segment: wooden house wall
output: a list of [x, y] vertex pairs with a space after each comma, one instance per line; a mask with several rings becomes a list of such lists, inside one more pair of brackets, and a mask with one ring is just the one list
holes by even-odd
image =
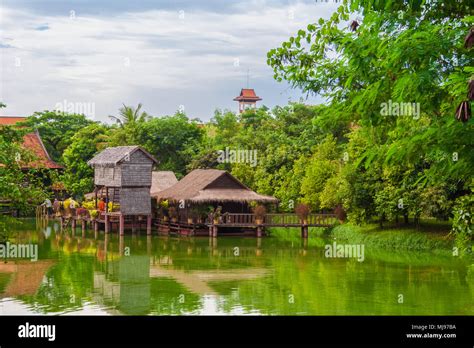
[[141, 151], [135, 151], [130, 157], [129, 161], [124, 160], [121, 164], [122, 170], [122, 175], [121, 186], [151, 186], [152, 182], [152, 171], [153, 161]]
[[152, 181], [152, 164], [144, 164], [122, 163], [122, 175], [121, 186], [127, 187], [134, 186], [146, 186], [151, 187]]
[[122, 187], [120, 194], [120, 211], [124, 214], [151, 214], [151, 199], [150, 194], [149, 187]]
[[120, 166], [112, 167], [96, 166], [94, 172], [94, 181], [96, 185], [103, 185], [111, 187], [120, 187], [121, 185], [122, 177], [121, 173], [122, 171]]

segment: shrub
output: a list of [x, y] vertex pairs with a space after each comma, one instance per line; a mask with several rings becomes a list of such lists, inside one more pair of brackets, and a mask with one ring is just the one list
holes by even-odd
[[454, 215], [452, 227], [452, 232], [455, 237], [455, 244], [459, 251], [461, 255], [469, 254], [472, 253], [473, 225], [472, 227], [474, 208], [474, 195], [469, 195], [463, 196], [458, 199], [454, 209]]

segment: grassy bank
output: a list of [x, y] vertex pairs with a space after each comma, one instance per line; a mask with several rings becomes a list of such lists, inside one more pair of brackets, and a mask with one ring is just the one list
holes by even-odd
[[377, 248], [407, 250], [451, 250], [453, 246], [453, 238], [449, 235], [450, 227], [449, 223], [442, 223], [434, 221], [432, 222], [424, 222], [418, 228], [409, 225], [405, 226], [390, 226], [382, 228], [377, 224], [369, 224], [362, 226], [357, 226], [349, 224], [345, 224], [334, 227], [330, 232], [330, 236], [339, 242], [355, 244], [362, 244], [372, 248]]
[[[420, 251], [426, 251], [441, 250], [451, 252], [453, 245], [453, 238], [449, 236], [450, 226], [449, 222], [429, 221], [424, 221], [420, 226], [416, 227], [412, 225], [388, 226], [382, 228], [377, 224], [368, 224], [361, 226], [357, 226], [349, 224], [344, 224], [336, 226], [330, 229], [326, 228], [310, 228], [309, 233], [308, 246], [322, 246], [330, 240], [334, 240], [341, 243], [356, 244], [362, 244], [373, 249], [388, 249]], [[279, 239], [294, 242], [301, 241], [300, 228], [269, 228], [270, 235]]]

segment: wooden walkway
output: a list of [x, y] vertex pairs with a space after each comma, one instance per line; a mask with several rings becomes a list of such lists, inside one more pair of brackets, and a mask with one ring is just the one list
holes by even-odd
[[217, 219], [208, 218], [204, 221], [198, 222], [182, 218], [176, 221], [166, 221], [160, 218], [152, 219], [151, 216], [144, 216], [140, 218], [126, 219], [118, 212], [110, 212], [106, 214], [102, 213], [96, 220], [89, 217], [69, 216], [62, 216], [58, 218], [61, 220], [61, 230], [70, 227], [75, 230], [78, 222], [81, 226], [82, 231], [84, 234], [88, 226], [97, 232], [101, 226], [106, 233], [112, 232], [113, 228], [118, 229], [120, 234], [123, 235], [125, 228], [134, 231], [139, 230], [143, 227], [146, 227], [147, 234], [152, 235], [152, 228], [160, 234], [171, 234], [189, 236], [204, 236], [215, 237], [225, 235], [229, 236], [234, 235], [238, 235], [242, 236], [249, 235], [259, 237], [265, 236], [265, 229], [271, 227], [285, 227], [283, 228], [295, 227], [301, 229], [301, 235], [304, 239], [308, 237], [309, 227], [331, 227], [338, 221], [337, 214], [310, 214], [304, 222], [296, 214], [286, 213], [276, 213], [266, 214], [263, 219], [258, 219], [254, 214], [236, 213], [225, 213]]

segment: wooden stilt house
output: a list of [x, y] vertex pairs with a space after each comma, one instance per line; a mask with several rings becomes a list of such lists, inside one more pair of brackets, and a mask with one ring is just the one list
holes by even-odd
[[98, 154], [87, 163], [94, 168], [95, 197], [97, 205], [97, 198], [99, 191], [102, 197], [106, 197], [108, 201], [106, 205], [106, 210], [104, 213], [105, 229], [108, 233], [110, 217], [119, 217], [120, 234], [123, 234], [126, 216], [132, 217], [141, 216], [147, 216], [147, 231], [151, 230], [151, 206], [150, 189], [152, 185], [152, 171], [153, 167], [157, 162], [155, 158], [139, 146], [120, 146], [107, 148]]

